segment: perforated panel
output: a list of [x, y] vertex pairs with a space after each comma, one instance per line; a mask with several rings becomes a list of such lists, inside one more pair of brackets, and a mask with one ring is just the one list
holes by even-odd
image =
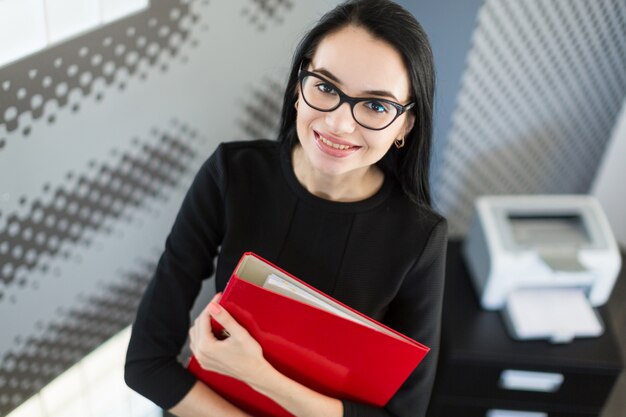
[[[159, 65], [162, 72], [167, 70], [167, 62], [177, 56], [183, 42], [190, 41], [190, 30], [199, 20], [199, 15], [192, 13], [188, 0], [153, 1], [150, 9], [84, 35], [80, 39], [61, 44], [9, 66], [4, 75], [5, 79], [0, 83], [0, 125], [5, 124], [7, 133], [22, 127], [23, 136], [28, 137], [32, 130], [32, 121], [44, 117], [50, 125], [56, 121], [56, 109], [70, 105], [73, 112], [79, 112], [82, 97], [94, 94], [98, 101], [102, 100], [107, 86], [115, 84], [118, 89], [124, 90], [130, 78], [136, 76], [143, 80], [149, 75], [145, 68]], [[7, 145], [6, 139], [0, 137], [0, 150]]]
[[[191, 162], [198, 148], [206, 142], [198, 133], [175, 119], [167, 129], [152, 128], [147, 138], [134, 138], [130, 141], [132, 150], [121, 152], [114, 147], [105, 159], [111, 162], [90, 160], [81, 172], [68, 171], [65, 184], [45, 184], [43, 192], [52, 195], [47, 203], [37, 200], [31, 202], [25, 218], [9, 215], [6, 229], [0, 229], [0, 302], [5, 302], [5, 310], [19, 310], [16, 306], [41, 291], [42, 304], [58, 301], [51, 319], [36, 320], [34, 329], [27, 338], [7, 327], [3, 327], [3, 337], [9, 338], [17, 333], [12, 341], [14, 348], [5, 351], [0, 362], [0, 416], [4, 415], [132, 321], [141, 294], [155, 267], [161, 249], [155, 246], [149, 259], [133, 256], [135, 262], [130, 271], [120, 268], [115, 272], [115, 281], [110, 272], [99, 266], [100, 276], [84, 271], [85, 276], [77, 276], [66, 269], [85, 270], [86, 264], [92, 264], [94, 258], [86, 258], [86, 254], [99, 258], [103, 248], [102, 239], [125, 240], [124, 232], [133, 233], [129, 226], [119, 229], [119, 221], [141, 228], [142, 222], [156, 215], [151, 205], [169, 204], [171, 198], [187, 188]], [[64, 304], [61, 299], [50, 292], [50, 284], [66, 294], [78, 289], [71, 305]], [[70, 275], [74, 275], [74, 283], [67, 283]]]
[[[220, 142], [234, 139], [275, 138], [286, 74], [295, 42], [313, 17], [329, 4], [283, 0], [244, 0], [221, 2], [202, 0], [151, 0], [147, 9], [68, 40], [0, 68], [0, 417], [5, 416], [57, 377], [131, 322], [140, 296], [155, 267], [180, 204], [200, 165]], [[120, 415], [97, 403], [91, 403], [93, 417]], [[48, 407], [40, 417], [60, 414]], [[121, 400], [113, 395], [104, 399], [114, 404]]]
[[588, 192], [626, 92], [626, 2], [619, 0], [574, 1], [566, 0], [487, 0], [481, 8], [469, 55], [441, 169], [435, 181], [434, 193], [437, 206], [449, 219], [451, 233], [456, 235], [465, 233], [473, 214], [473, 199], [482, 194], [561, 193], [583, 193]]
[[[162, 135], [154, 128], [151, 135], [158, 137], [154, 144], [134, 138], [130, 143], [139, 150], [137, 155], [121, 153], [116, 149], [111, 149], [112, 163], [99, 163], [94, 160], [88, 162], [84, 173], [66, 172], [67, 184], [55, 186], [54, 192], [50, 184], [43, 185], [43, 194], [52, 193], [51, 200], [48, 204], [35, 199], [31, 204], [24, 219], [14, 214], [8, 216], [6, 229], [0, 229], [0, 302], [5, 297], [5, 288], [15, 285], [23, 287], [29, 283], [29, 272], [37, 267], [44, 273], [52, 272], [41, 258], [59, 256], [70, 258], [70, 250], [61, 248], [65, 242], [90, 246], [91, 242], [83, 237], [91, 230], [110, 235], [112, 229], [106, 225], [108, 218], [120, 218], [127, 206], [140, 206], [146, 199], [158, 197], [166, 188], [177, 184], [182, 174], [188, 171], [188, 164], [196, 150], [185, 142], [193, 142], [197, 134], [188, 130], [184, 124], [179, 134], [184, 140], [172, 137], [167, 134]], [[36, 289], [37, 283], [33, 281], [32, 286]], [[28, 201], [24, 197], [22, 205]]]
[[249, 0], [249, 4], [242, 7], [241, 11], [241, 15], [248, 19], [249, 24], [254, 27], [259, 31], [264, 31], [271, 26], [283, 23], [285, 15], [293, 8], [293, 4], [291, 0]]
[[238, 117], [238, 124], [247, 137], [260, 138], [272, 138], [277, 136], [284, 89], [282, 85], [283, 83], [269, 77], [265, 77], [255, 85], [250, 85], [250, 93], [242, 104], [242, 109], [241, 113]]

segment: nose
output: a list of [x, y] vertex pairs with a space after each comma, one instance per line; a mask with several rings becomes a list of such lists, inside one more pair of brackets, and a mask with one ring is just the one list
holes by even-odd
[[330, 112], [326, 113], [325, 119], [326, 123], [331, 129], [335, 133], [350, 133], [354, 131], [356, 126], [356, 122], [353, 117], [351, 108], [349, 103], [344, 102], [336, 109]]

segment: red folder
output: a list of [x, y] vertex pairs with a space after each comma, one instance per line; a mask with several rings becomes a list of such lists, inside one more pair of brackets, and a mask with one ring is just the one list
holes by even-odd
[[[278, 371], [318, 392], [336, 398], [356, 401], [377, 406], [384, 406], [428, 352], [429, 348], [344, 305], [253, 253], [245, 253], [231, 277], [219, 302], [262, 346], [264, 356]], [[246, 384], [233, 378], [202, 369], [193, 356], [187, 368], [220, 395], [250, 414], [263, 417], [292, 416], [274, 401], [255, 391]], [[299, 288], [298, 289], [323, 299], [336, 310], [330, 311], [288, 296], [289, 291], [281, 293], [262, 287], [271, 273]], [[216, 322], [212, 321], [214, 333], [220, 331]], [[351, 316], [359, 322], [345, 318], [345, 314]]]

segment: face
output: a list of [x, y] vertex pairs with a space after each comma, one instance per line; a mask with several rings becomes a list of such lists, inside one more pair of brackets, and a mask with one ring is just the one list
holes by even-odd
[[[368, 129], [358, 124], [352, 116], [350, 104], [344, 102], [335, 110], [328, 112], [319, 111], [308, 105], [302, 97], [302, 92], [298, 90], [299, 97], [297, 112], [297, 132], [305, 157], [303, 162], [319, 174], [338, 176], [346, 174], [363, 174], [386, 154], [395, 139], [404, 137], [412, 127], [414, 119], [410, 111], [401, 115], [387, 128], [377, 131]], [[410, 84], [409, 77], [401, 56], [392, 46], [384, 41], [373, 38], [365, 29], [353, 26], [348, 26], [324, 38], [318, 46], [309, 66], [304, 69], [321, 76], [350, 97], [360, 98], [364, 97], [389, 100], [405, 106], [410, 102]], [[325, 92], [329, 90], [327, 85], [319, 85]], [[383, 108], [375, 107], [379, 112]]]

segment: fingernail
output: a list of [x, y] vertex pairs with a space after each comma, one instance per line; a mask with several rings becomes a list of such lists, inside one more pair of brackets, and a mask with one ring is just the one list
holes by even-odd
[[220, 313], [221, 311], [221, 307], [217, 304], [213, 302], [211, 302], [208, 307], [209, 311], [212, 315], [216, 315]]

